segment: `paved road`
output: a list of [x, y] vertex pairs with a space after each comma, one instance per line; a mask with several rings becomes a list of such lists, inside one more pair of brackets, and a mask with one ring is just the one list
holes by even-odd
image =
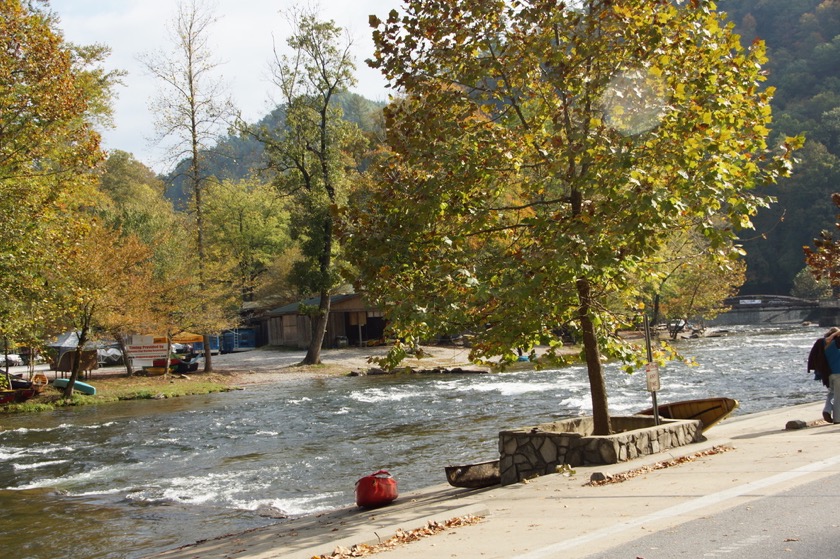
[[786, 491], [755, 491], [750, 495], [753, 499], [729, 509], [719, 510], [692, 521], [661, 531], [589, 556], [590, 559], [637, 558], [651, 559], [698, 558], [772, 559], [777, 558], [794, 559], [831, 558], [840, 557], [840, 519], [832, 516], [840, 501], [840, 473], [829, 476]]

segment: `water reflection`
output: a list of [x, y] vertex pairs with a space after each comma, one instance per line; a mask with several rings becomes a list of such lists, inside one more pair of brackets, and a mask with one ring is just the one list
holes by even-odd
[[[22, 550], [15, 557], [38, 559], [61, 557], [134, 558], [201, 539], [277, 521], [258, 513], [278, 510], [294, 516], [352, 503], [354, 480], [380, 468], [388, 468], [399, 479], [402, 492], [444, 482], [443, 465], [495, 456], [498, 430], [591, 413], [585, 369], [578, 365], [557, 370], [489, 375], [339, 378], [296, 381], [223, 394], [58, 411], [33, 417], [4, 417], [0, 445], [0, 548]], [[820, 328], [734, 330], [724, 337], [683, 341], [679, 349], [698, 360], [697, 368], [675, 363], [663, 369], [659, 402], [724, 395], [741, 400], [740, 414], [823, 399], [824, 389], [804, 371], [807, 354]], [[643, 375], [626, 375], [609, 366], [607, 372], [611, 412], [617, 416], [650, 406]]]

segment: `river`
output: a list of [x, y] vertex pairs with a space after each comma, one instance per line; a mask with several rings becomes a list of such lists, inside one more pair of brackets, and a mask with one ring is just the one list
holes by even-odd
[[[398, 479], [401, 492], [444, 483], [443, 465], [497, 457], [497, 431], [566, 417], [592, 414], [585, 368], [580, 365], [551, 370], [486, 374], [347, 377], [298, 380], [214, 395], [130, 402], [0, 418], [0, 547], [17, 559], [56, 559], [69, 557], [133, 559], [199, 540], [282, 521], [276, 517], [309, 514], [352, 504], [355, 480], [383, 467]], [[808, 351], [824, 329], [803, 326], [782, 328], [733, 327], [720, 336], [679, 341], [680, 353], [697, 359], [697, 367], [673, 362], [662, 369], [659, 403], [708, 396], [729, 396], [742, 402], [737, 415], [821, 400], [826, 390], [805, 371]], [[644, 374], [626, 375], [610, 364], [606, 371], [611, 414], [628, 414], [650, 405]]]

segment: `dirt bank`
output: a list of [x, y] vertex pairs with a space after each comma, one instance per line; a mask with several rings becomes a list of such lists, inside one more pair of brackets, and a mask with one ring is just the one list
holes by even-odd
[[[322, 351], [320, 366], [300, 366], [306, 352], [302, 350], [285, 350], [270, 348], [261, 348], [256, 350], [213, 356], [212, 362], [214, 371], [229, 378], [230, 382], [241, 385], [269, 383], [287, 380], [317, 376], [333, 376], [365, 371], [377, 366], [369, 360], [385, 356], [389, 348], [383, 347], [327, 349]], [[469, 362], [469, 349], [460, 347], [422, 346], [424, 358], [409, 357], [403, 362], [404, 366], [416, 369], [441, 367], [445, 368], [466, 367], [479, 367]]]

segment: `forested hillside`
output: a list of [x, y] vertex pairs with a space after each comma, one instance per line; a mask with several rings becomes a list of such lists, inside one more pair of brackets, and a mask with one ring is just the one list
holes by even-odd
[[[256, 139], [247, 135], [231, 134], [216, 145], [212, 152], [206, 154], [208, 172], [220, 180], [241, 180], [265, 168], [266, 163], [262, 144]], [[338, 103], [342, 110], [345, 119], [358, 125], [364, 132], [373, 133], [379, 125], [378, 116], [383, 105], [369, 100], [355, 93], [343, 93], [338, 96]], [[177, 207], [182, 208], [189, 198], [189, 194], [185, 192], [184, 177], [184, 170], [189, 163], [185, 159], [167, 179], [167, 197], [172, 200]], [[269, 129], [279, 128], [285, 120], [285, 112], [283, 107], [278, 107], [255, 124], [258, 127], [264, 126]]]
[[[723, 0], [718, 5], [735, 24], [745, 44], [758, 38], [766, 41], [769, 59], [765, 67], [769, 75], [767, 84], [777, 88], [774, 100], [774, 146], [785, 135], [805, 134], [807, 140], [806, 147], [798, 153], [799, 162], [793, 177], [762, 191], [777, 197], [778, 202], [768, 209], [762, 210], [755, 221], [756, 230], [746, 232], [742, 240], [747, 252], [747, 279], [741, 294], [789, 294], [794, 276], [804, 268], [803, 246], [810, 244], [822, 229], [834, 229], [835, 216], [830, 194], [840, 190], [840, 0]], [[209, 169], [220, 179], [241, 179], [264, 166], [262, 145], [252, 138], [230, 134], [208, 155]], [[341, 103], [346, 118], [370, 133], [378, 124], [370, 120], [380, 106], [355, 94], [343, 94]], [[181, 172], [179, 168], [169, 178], [168, 196], [180, 206], [184, 199]], [[285, 119], [282, 106], [262, 118], [262, 124], [274, 127]]]
[[822, 229], [834, 230], [835, 210], [830, 198], [831, 193], [840, 191], [840, 0], [723, 0], [718, 5], [736, 25], [744, 43], [760, 38], [766, 42], [769, 60], [765, 67], [769, 74], [768, 84], [777, 88], [773, 104], [775, 137], [803, 133], [807, 139], [806, 147], [797, 154], [800, 161], [792, 177], [769, 189], [779, 202], [759, 215], [754, 236], [743, 238], [747, 254], [747, 280], [741, 294], [788, 294], [794, 277], [804, 266], [802, 245], [809, 245]]

